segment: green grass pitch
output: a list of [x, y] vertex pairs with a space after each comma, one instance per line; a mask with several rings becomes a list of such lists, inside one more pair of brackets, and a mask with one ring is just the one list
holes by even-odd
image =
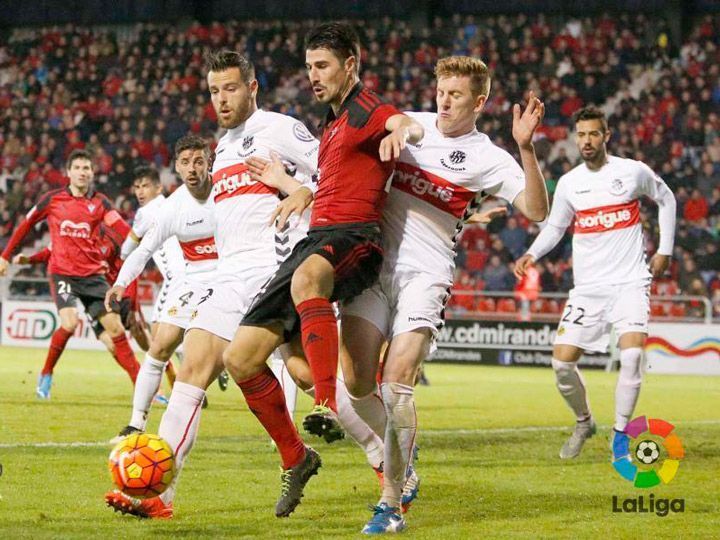
[[[673, 422], [687, 453], [673, 482], [650, 490], [639, 490], [620, 478], [611, 467], [607, 438], [612, 415], [615, 374], [586, 370], [591, 402], [601, 429], [577, 460], [563, 463], [556, 455], [574, 420], [554, 388], [554, 379], [550, 369], [431, 365], [426, 369], [432, 385], [417, 388], [420, 458], [417, 469], [422, 478], [420, 496], [407, 516], [409, 527], [404, 537], [429, 539], [570, 537], [639, 538], [716, 537], [720, 536], [720, 385], [717, 377], [647, 376], [636, 412]], [[4, 468], [0, 481], [0, 538], [360, 538], [359, 531], [370, 515], [366, 505], [376, 502], [379, 492], [377, 481], [359, 449], [349, 442], [329, 445], [307, 438], [321, 453], [324, 463], [319, 476], [310, 481], [302, 504], [289, 519], [275, 519], [273, 509], [279, 490], [279, 460], [235, 386], [222, 393], [214, 384], [209, 393], [210, 407], [203, 412], [200, 435], [181, 478], [172, 521], [156, 522], [118, 515], [104, 506], [103, 494], [111, 485], [106, 465], [109, 446], [100, 445], [124, 426], [130, 414], [131, 384], [106, 353], [67, 351], [57, 367], [51, 402], [39, 402], [33, 394], [45, 350], [0, 348], [0, 462]], [[612, 496], [621, 500], [653, 493], [655, 498], [684, 499], [685, 511], [660, 517], [653, 513], [613, 513]], [[162, 408], [154, 408], [148, 431], [156, 431]], [[303, 395], [298, 406], [297, 423], [311, 404]], [[97, 443], [84, 446], [40, 446], [44, 443]]]

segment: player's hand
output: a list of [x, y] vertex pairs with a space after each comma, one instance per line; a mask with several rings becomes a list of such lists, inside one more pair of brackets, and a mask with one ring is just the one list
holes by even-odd
[[386, 162], [399, 158], [401, 152], [406, 146], [409, 135], [409, 131], [408, 128], [399, 128], [389, 134], [381, 140], [379, 148], [379, 154], [381, 161]]
[[30, 260], [29, 256], [22, 254], [18, 254], [14, 256], [12, 260], [12, 264], [30, 264]]
[[313, 193], [307, 187], [300, 187], [278, 204], [269, 221], [269, 225], [276, 224], [276, 228], [280, 231], [284, 229], [289, 217], [293, 214], [300, 216], [313, 201]]
[[528, 268], [534, 265], [535, 261], [534, 257], [529, 254], [525, 254], [516, 261], [514, 269], [514, 274], [516, 278], [520, 279], [524, 277]]
[[271, 161], [257, 157], [250, 157], [244, 162], [253, 181], [260, 182], [268, 186], [284, 192], [285, 182], [287, 175], [285, 167], [277, 153], [271, 152]]
[[126, 288], [118, 285], [115, 285], [108, 290], [106, 294], [104, 304], [107, 312], [112, 312], [112, 307], [113, 301], [119, 303], [124, 295]]
[[2, 257], [0, 257], [0, 276], [5, 276], [7, 272], [9, 266], [9, 262], [5, 259]]
[[472, 214], [467, 220], [466, 223], [476, 224], [475, 223], [485, 224], [489, 223], [494, 219], [503, 215], [507, 215], [508, 211], [507, 207], [502, 206], [491, 209], [485, 212], [477, 213]]
[[650, 264], [649, 264], [651, 273], [654, 278], [661, 278], [668, 268], [670, 263], [670, 257], [666, 255], [662, 255], [657, 253], [651, 258]]
[[545, 111], [544, 103], [535, 96], [534, 92], [530, 91], [528, 98], [528, 103], [524, 111], [521, 114], [521, 108], [519, 104], [513, 105], [513, 120], [512, 133], [513, 137], [520, 148], [530, 148], [532, 144], [532, 139], [535, 131], [542, 121]]

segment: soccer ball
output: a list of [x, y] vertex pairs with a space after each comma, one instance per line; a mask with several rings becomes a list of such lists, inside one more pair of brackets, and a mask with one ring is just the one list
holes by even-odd
[[649, 440], [645, 441], [642, 441], [638, 446], [636, 450], [636, 456], [640, 462], [649, 465], [655, 462], [659, 457], [660, 453], [659, 448], [656, 442]]
[[174, 456], [169, 444], [157, 435], [142, 433], [137, 433], [128, 436], [117, 444], [110, 453], [108, 466], [114, 483], [123, 492], [128, 495], [141, 498], [154, 497], [165, 491], [174, 477], [175, 471]]

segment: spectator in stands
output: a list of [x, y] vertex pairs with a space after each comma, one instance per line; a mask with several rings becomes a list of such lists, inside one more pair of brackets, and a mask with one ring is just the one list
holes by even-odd
[[499, 255], [495, 254], [491, 256], [482, 273], [482, 278], [485, 283], [487, 290], [496, 291], [508, 291], [512, 290], [515, 281], [511, 273], [506, 264], [504, 264]]
[[512, 256], [513, 261], [523, 255], [527, 247], [527, 234], [526, 230], [519, 227], [517, 219], [514, 217], [509, 217], [506, 224], [505, 228], [499, 233], [499, 237], [504, 245]]

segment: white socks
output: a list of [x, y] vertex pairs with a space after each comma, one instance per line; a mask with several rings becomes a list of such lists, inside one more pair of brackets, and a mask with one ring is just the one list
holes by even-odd
[[642, 378], [641, 367], [643, 350], [637, 347], [620, 350], [620, 359], [621, 365], [615, 393], [615, 423], [614, 428], [618, 431], [622, 431], [630, 420], [636, 405], [639, 395]]
[[275, 351], [271, 357], [270, 367], [273, 373], [281, 385], [285, 398], [286, 403], [291, 419], [294, 418], [298, 388], [289, 373], [279, 352]]
[[189, 384], [176, 381], [166, 410], [162, 418], [159, 429], [159, 436], [169, 443], [175, 455], [176, 476], [170, 487], [164, 492], [160, 496], [165, 504], [169, 504], [174, 496], [175, 486], [186, 457], [190, 451], [197, 436], [202, 405], [205, 394], [203, 389]]
[[409, 386], [397, 383], [382, 383], [381, 392], [387, 416], [387, 423], [385, 439], [384, 480], [381, 502], [386, 502], [389, 506], [399, 508], [401, 502], [402, 490], [406, 480], [406, 471], [411, 459], [417, 428], [417, 420], [414, 401], [414, 389]]
[[160, 386], [166, 363], [151, 357], [149, 353], [145, 353], [145, 358], [139, 370], [135, 385], [133, 397], [133, 410], [130, 422], [130, 425], [141, 430], [145, 429], [147, 419], [147, 415], [150, 409], [152, 401]]
[[339, 421], [347, 433], [363, 450], [370, 465], [376, 469], [382, 465], [384, 457], [384, 447], [382, 438], [376, 434], [360, 416], [355, 411], [351, 402], [351, 397], [348, 393], [347, 389], [343, 380], [338, 377], [336, 385], [336, 397]]
[[575, 415], [578, 421], [583, 421], [589, 419], [591, 415], [585, 387], [584, 381], [577, 367], [577, 362], [562, 362], [552, 357], [552, 366], [555, 372], [557, 387], [563, 397]]
[[386, 430], [387, 416], [384, 404], [377, 385], [372, 392], [363, 397], [357, 398], [349, 394], [347, 396], [350, 404], [359, 417], [364, 421], [381, 440], [384, 439]]

